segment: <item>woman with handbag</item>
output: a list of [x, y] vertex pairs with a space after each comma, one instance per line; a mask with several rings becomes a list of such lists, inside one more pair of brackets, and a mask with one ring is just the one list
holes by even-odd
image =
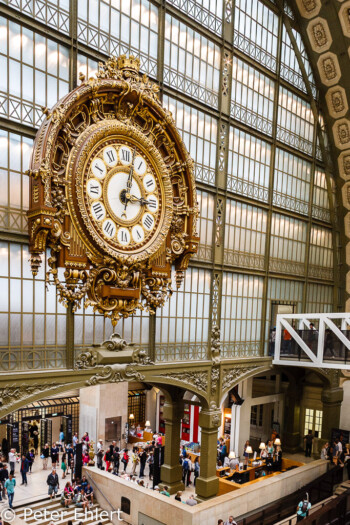
[[126, 471], [127, 465], [129, 461], [129, 457], [127, 449], [125, 447], [123, 455], [122, 460], [121, 460], [124, 465], [124, 472]]

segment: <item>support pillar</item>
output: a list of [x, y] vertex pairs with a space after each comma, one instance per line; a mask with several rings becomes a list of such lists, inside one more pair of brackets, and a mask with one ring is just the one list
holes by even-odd
[[337, 387], [323, 390], [321, 398], [323, 405], [322, 433], [322, 439], [329, 441], [331, 434], [332, 428], [339, 428], [340, 424], [340, 418], [341, 406], [343, 399], [343, 387]]
[[167, 486], [171, 495], [178, 491], [184, 490], [185, 486], [182, 482], [182, 467], [179, 463], [180, 445], [180, 440], [181, 420], [183, 416], [183, 399], [179, 401], [171, 402], [166, 401], [163, 408], [163, 414], [165, 421], [165, 439], [164, 462], [161, 468], [161, 487]]
[[202, 500], [206, 500], [216, 496], [219, 488], [219, 480], [216, 474], [217, 442], [218, 428], [221, 421], [221, 411], [205, 410], [202, 409], [199, 415], [199, 425], [201, 428], [201, 446], [200, 469], [200, 474], [196, 482], [196, 489], [197, 499]]
[[301, 402], [301, 394], [302, 390], [301, 386], [297, 381], [289, 383], [290, 384], [285, 397], [285, 402], [284, 427], [282, 445], [284, 450], [294, 453], [300, 448], [300, 418], [301, 410], [300, 406]]
[[234, 451], [237, 458], [239, 455], [239, 438], [240, 430], [241, 406], [239, 405], [233, 404], [231, 410], [231, 422], [230, 445], [230, 451]]

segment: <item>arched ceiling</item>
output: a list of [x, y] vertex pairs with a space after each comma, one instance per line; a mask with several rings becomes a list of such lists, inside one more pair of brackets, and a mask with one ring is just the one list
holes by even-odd
[[308, 54], [320, 95], [319, 103], [327, 126], [333, 160], [331, 170], [337, 185], [338, 208], [338, 220], [343, 221], [341, 244], [343, 248], [343, 255], [340, 259], [341, 265], [339, 269], [342, 283], [346, 284], [345, 304], [346, 310], [350, 312], [350, 114], [349, 110], [350, 92], [350, 1], [332, 0], [321, 2], [321, 0], [290, 0], [290, 5], [294, 13], [297, 24], [303, 38]]

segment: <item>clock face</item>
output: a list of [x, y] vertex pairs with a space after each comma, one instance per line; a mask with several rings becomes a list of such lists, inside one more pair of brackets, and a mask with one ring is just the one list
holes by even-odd
[[86, 164], [83, 181], [86, 209], [94, 229], [103, 240], [119, 250], [127, 253], [146, 248], [158, 232], [163, 212], [164, 195], [163, 183], [155, 168], [151, 157], [145, 149], [126, 140], [110, 139], [98, 144], [92, 151]]

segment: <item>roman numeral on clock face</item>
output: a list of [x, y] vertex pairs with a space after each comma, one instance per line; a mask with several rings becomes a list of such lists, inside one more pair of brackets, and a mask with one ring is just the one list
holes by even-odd
[[158, 200], [154, 195], [150, 195], [147, 199], [148, 200], [148, 204], [147, 206], [148, 210], [154, 213], [158, 210]]
[[119, 228], [117, 236], [119, 243], [125, 246], [129, 244], [131, 239], [130, 233], [128, 229], [123, 227]]
[[96, 221], [100, 221], [104, 219], [106, 214], [105, 209], [103, 204], [97, 201], [98, 202], [94, 202], [91, 207], [91, 212]]
[[90, 193], [94, 194], [98, 194], [99, 192], [99, 186], [97, 184], [93, 185], [95, 184], [90, 184]]
[[147, 173], [143, 179], [143, 184], [145, 189], [147, 193], [151, 193], [155, 190], [156, 186], [156, 184], [155, 180], [153, 176]]
[[110, 163], [113, 163], [115, 159], [114, 154], [112, 150], [108, 150], [110, 151], [106, 151], [106, 154], [108, 159]]
[[132, 229], [132, 237], [135, 243], [137, 244], [143, 242], [145, 235], [144, 230], [141, 225], [137, 224]]
[[104, 160], [107, 165], [111, 167], [116, 165], [118, 159], [117, 158], [117, 154], [115, 149], [111, 146], [105, 148], [103, 154]]
[[144, 160], [142, 156], [136, 156], [134, 163], [134, 167], [136, 174], [142, 176], [145, 174], [147, 167], [146, 161]]
[[120, 162], [124, 165], [128, 165], [131, 163], [132, 159], [132, 153], [130, 148], [126, 146], [121, 146], [119, 150], [119, 158]]
[[104, 170], [97, 164], [99, 163], [95, 163], [94, 166], [95, 169], [101, 174], [105, 173], [104, 172]]
[[102, 229], [106, 236], [107, 236], [110, 238], [111, 238], [115, 235], [116, 229], [114, 222], [109, 219], [108, 219], [103, 223], [102, 228]]
[[149, 231], [152, 230], [155, 223], [155, 221], [152, 215], [148, 213], [147, 213], [143, 215], [142, 222], [145, 229]]
[[125, 162], [130, 162], [130, 152], [128, 150], [124, 149], [122, 149], [121, 152], [122, 160], [127, 161]]
[[99, 203], [94, 203], [92, 207], [96, 215], [97, 220], [100, 220], [102, 218], [103, 214], [103, 209], [101, 204]]
[[94, 176], [98, 179], [102, 179], [105, 177], [106, 173], [106, 167], [102, 159], [97, 157], [93, 161], [91, 165], [91, 170]]
[[98, 180], [94, 179], [89, 179], [87, 182], [87, 192], [90, 197], [94, 199], [99, 198], [102, 194], [102, 189], [101, 185]]

